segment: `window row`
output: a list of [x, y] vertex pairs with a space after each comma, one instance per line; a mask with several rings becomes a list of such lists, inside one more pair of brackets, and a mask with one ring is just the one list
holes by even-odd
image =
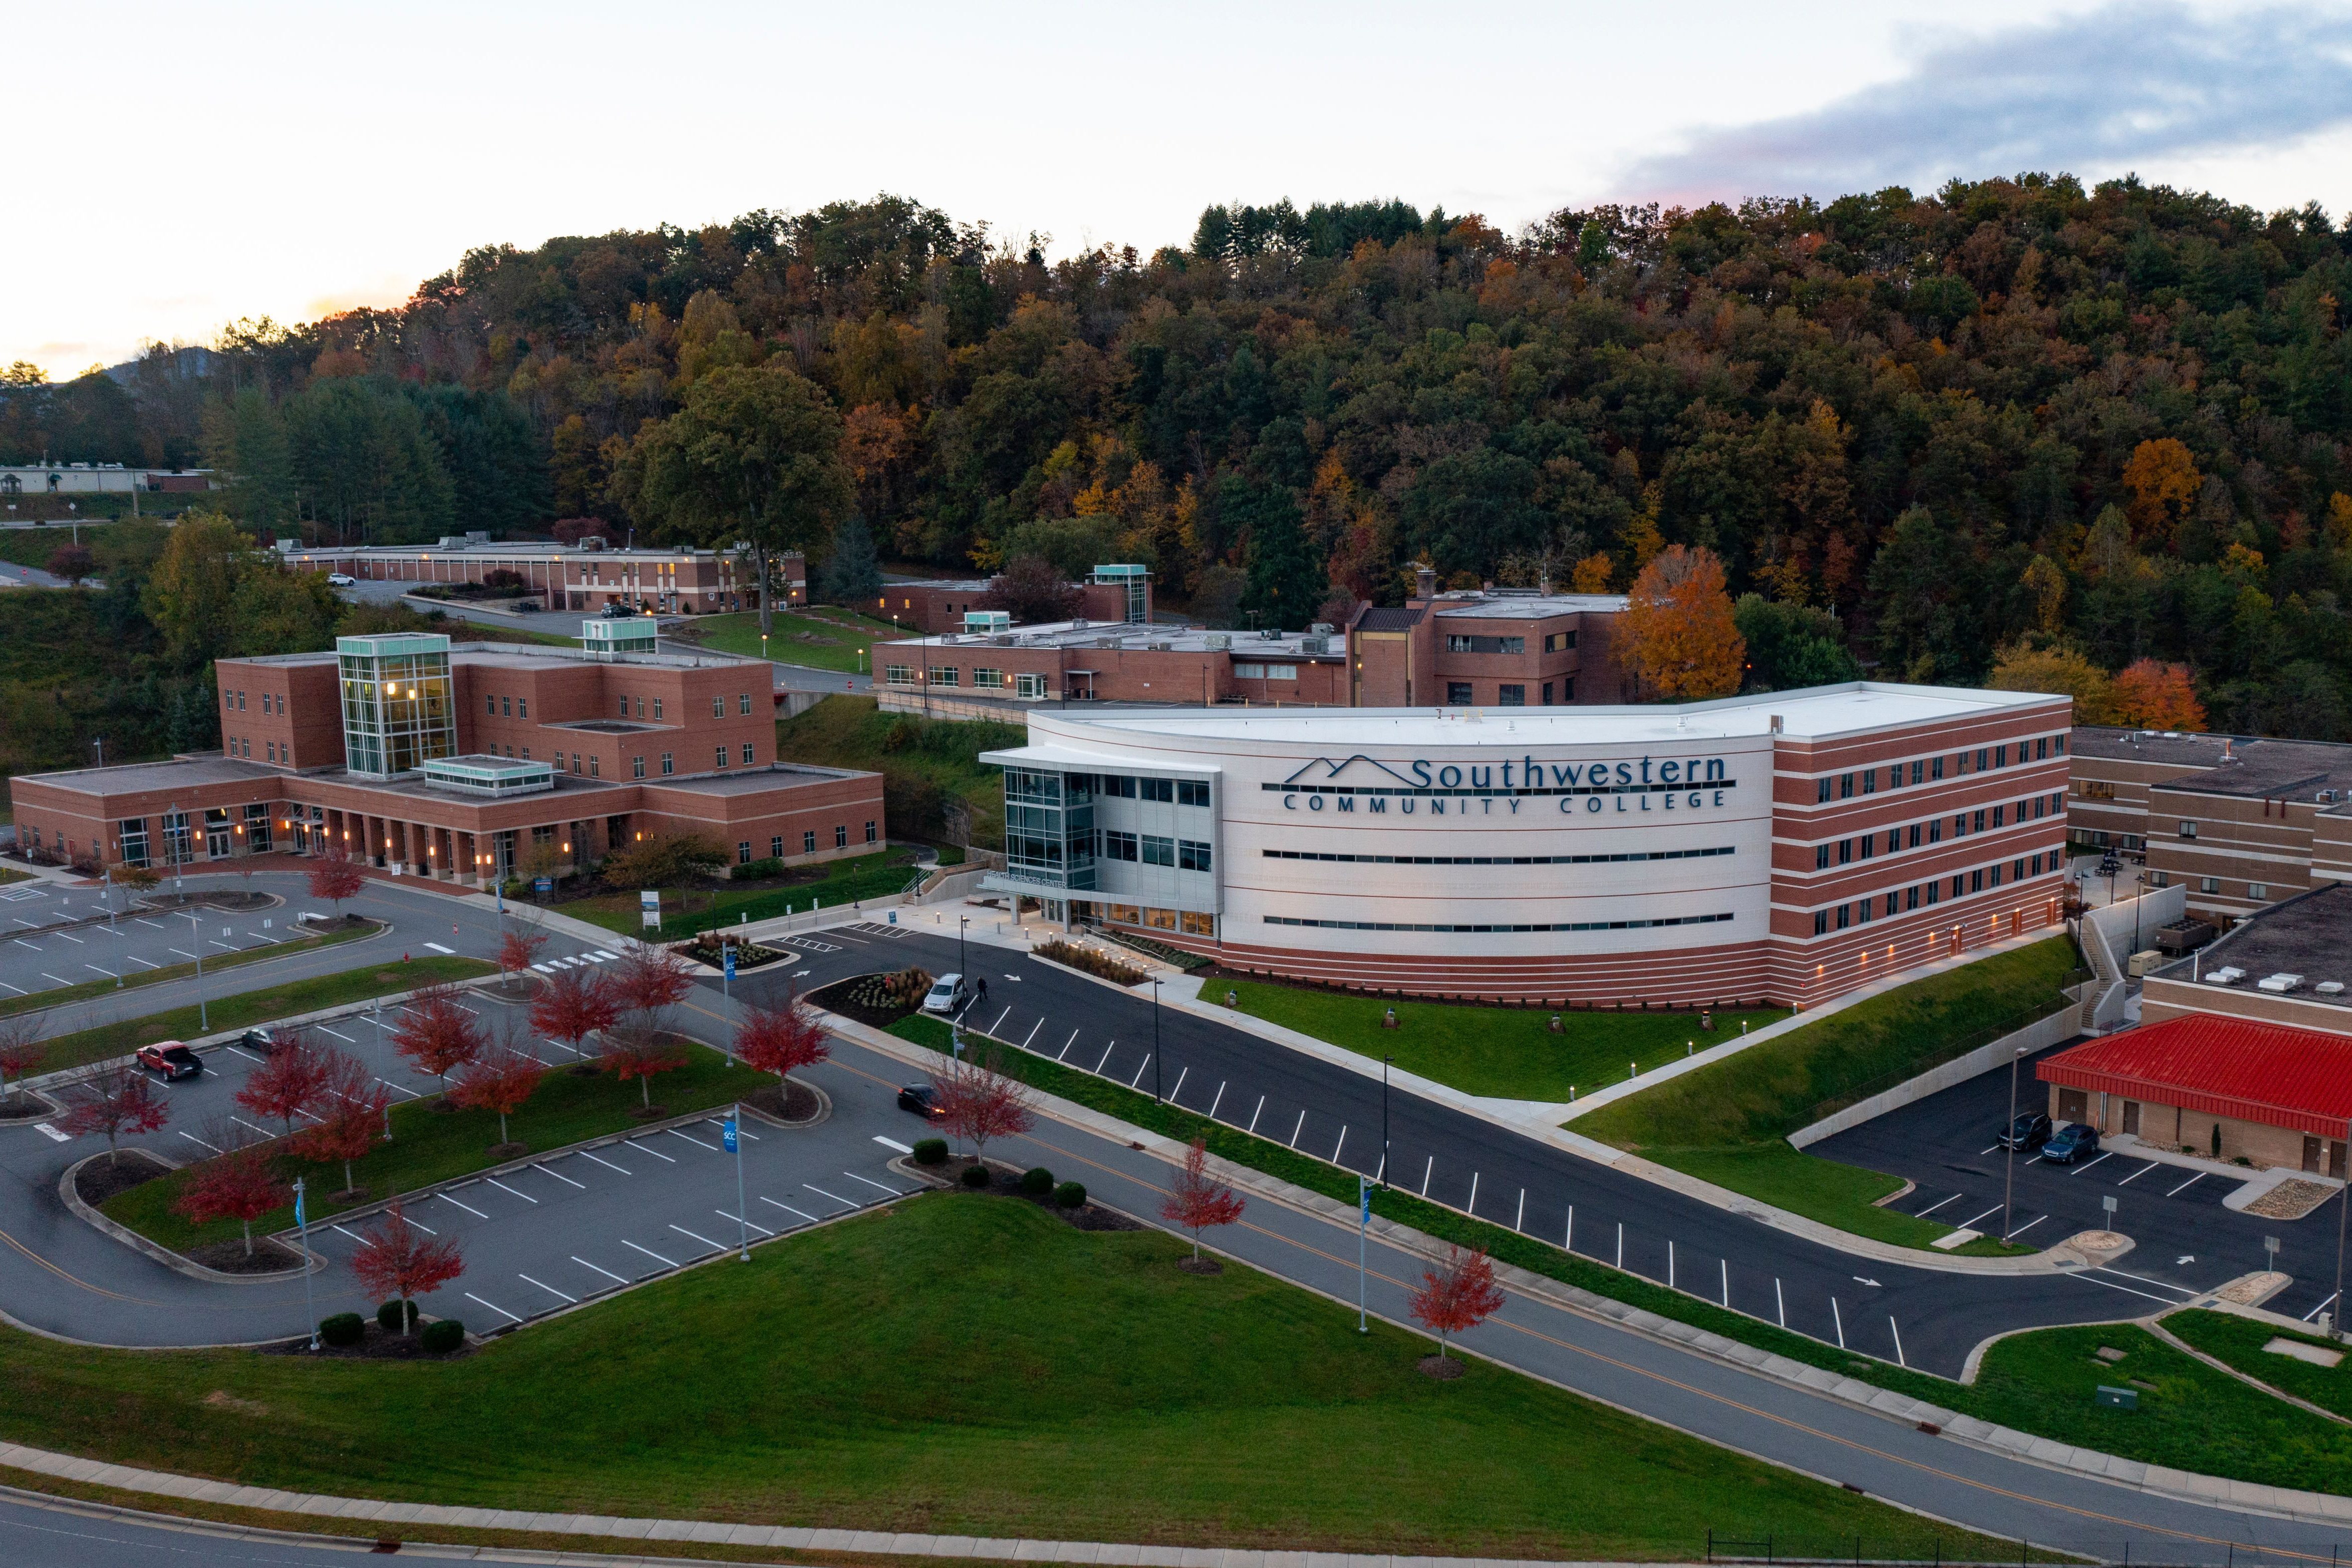
[[[815, 853], [818, 844], [817, 831], [812, 830], [802, 832], [800, 853]], [[772, 836], [769, 845], [769, 858], [782, 860], [785, 853], [785, 836], [780, 834]], [[837, 824], [833, 828], [834, 848], [847, 848], [849, 829], [846, 824]], [[752, 859], [751, 841], [740, 841], [736, 846], [738, 864], [751, 863]], [[870, 844], [877, 842], [877, 823], [874, 819], [864, 821], [864, 842]]]
[[[1946, 756], [1933, 757], [1824, 776], [1817, 779], [1817, 802], [1853, 798], [1857, 792], [1864, 796], [1877, 792], [1883, 774], [1886, 789], [1903, 788], [1906, 765], [1911, 786], [1942, 780], [1947, 777]], [[1950, 754], [1950, 773], [1954, 778], [2012, 766], [2010, 744]], [[2065, 734], [2015, 743], [2015, 765], [2066, 755]]]
[[1263, 850], [1265, 858], [1348, 862], [1423, 864], [1576, 864], [1657, 861], [1727, 856], [1736, 852], [1731, 846], [1701, 849], [1612, 853], [1523, 856], [1431, 856], [1342, 853]]
[[1727, 922], [1736, 918], [1731, 913], [1660, 918], [1543, 924], [1493, 924], [1467, 925], [1373, 922], [1267, 915], [1264, 918], [1266, 925], [1360, 930], [1473, 934], [1566, 932], [1638, 929]]
[[[1540, 705], [1546, 706], [1575, 703], [1575, 679], [1570, 677], [1556, 682], [1543, 682], [1540, 687]], [[1494, 688], [1496, 695], [1493, 706], [1528, 706], [1528, 685], [1524, 683], [1497, 683]], [[1446, 685], [1446, 706], [1458, 707], [1476, 706], [1475, 683], [1466, 681], [1449, 681]]]
[[[1948, 897], [1957, 898], [2001, 887], [2006, 869], [2010, 883], [2021, 882], [2043, 873], [2045, 857], [2051, 872], [2060, 869], [2061, 854], [2053, 852], [2012, 860], [2006, 868], [2000, 863], [1948, 877]], [[1813, 911], [1813, 934], [1819, 936], [1853, 925], [1869, 924], [1880, 912], [1881, 895], [1874, 895]], [[1883, 916], [1889, 917], [1938, 904], [1945, 895], [1946, 879], [1934, 879], [1903, 889], [1890, 890], [1883, 895]]]
[[[274, 713], [280, 717], [287, 713], [284, 695], [264, 692], [258, 695], [258, 711], [267, 714]], [[242, 690], [233, 692], [224, 689], [222, 693], [224, 711], [247, 712], [247, 694]]]
[[1265, 679], [1282, 681], [1296, 681], [1298, 677], [1298, 667], [1294, 664], [1276, 664], [1235, 663], [1232, 667], [1235, 679]]
[[1212, 871], [1212, 847], [1208, 842], [1106, 829], [1099, 831], [1100, 858], [1197, 872]]
[[[1012, 673], [1009, 688], [1016, 698], [1035, 699], [1045, 696], [1047, 689], [1046, 677], [1039, 673]], [[887, 685], [917, 686], [924, 684], [926, 672], [922, 667], [894, 663], [885, 667], [884, 676]], [[971, 671], [972, 688], [994, 693], [1008, 689], [1007, 671], [991, 667], [976, 666]], [[960, 688], [964, 684], [962, 668], [955, 665], [934, 665], [928, 668], [929, 684], [935, 688]]]
[[1075, 907], [1082, 915], [1089, 915], [1107, 923], [1166, 931], [1179, 931], [1183, 935], [1213, 937], [1216, 934], [1215, 915], [1202, 912], [1181, 911], [1118, 903], [1094, 904], [1080, 902]]
[[[1842, 865], [1870, 859], [1879, 852], [1881, 835], [1875, 832], [1817, 843], [1815, 870], [1829, 869], [1833, 862]], [[1944, 819], [1891, 828], [1884, 832], [1884, 852], [1891, 854], [1906, 847], [1915, 849], [1941, 842], [1944, 835]], [[1951, 817], [1951, 834], [1955, 839], [2007, 826], [2009, 819], [2009, 804], [2001, 803]], [[2015, 801], [2015, 821], [2020, 824], [2063, 813], [2063, 795], [2054, 792]]]

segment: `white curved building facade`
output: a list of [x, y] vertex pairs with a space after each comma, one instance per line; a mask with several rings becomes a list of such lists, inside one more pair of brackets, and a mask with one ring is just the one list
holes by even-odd
[[1474, 711], [1209, 707], [1032, 715], [1029, 744], [983, 758], [1006, 768], [1008, 868], [987, 885], [1045, 899], [1049, 915], [1115, 926], [1214, 956], [1229, 967], [1380, 991], [1597, 1004], [1813, 1003], [1885, 972], [2059, 920], [2069, 706], [2063, 696], [1864, 684], [1691, 705]]

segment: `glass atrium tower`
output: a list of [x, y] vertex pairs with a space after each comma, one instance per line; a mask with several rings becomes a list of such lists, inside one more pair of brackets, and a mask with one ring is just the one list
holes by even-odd
[[448, 637], [443, 633], [338, 637], [336, 645], [341, 674], [346, 768], [354, 775], [382, 779], [415, 771], [426, 761], [455, 756], [457, 743]]

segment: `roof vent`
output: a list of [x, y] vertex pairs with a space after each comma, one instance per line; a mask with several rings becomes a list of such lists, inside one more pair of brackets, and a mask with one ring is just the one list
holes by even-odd
[[1172, 642], [1149, 642], [1145, 644], [1147, 651], [1162, 652], [1172, 651]]
[[2345, 989], [2344, 982], [2336, 981], [2321, 981], [2313, 988], [2315, 993], [2322, 996], [2332, 997], [2341, 996]]
[[1769, 716], [1769, 727], [1770, 734], [1779, 735], [1784, 733], [1784, 722], [1783, 716], [1776, 714]]
[[1302, 638], [1300, 646], [1302, 653], [1319, 654], [1329, 653], [1329, 639], [1328, 635], [1311, 634]]
[[1332, 635], [1336, 628], [1332, 623], [1321, 622], [1316, 622], [1308, 628], [1311, 633], [1323, 636]]
[[2231, 985], [2244, 977], [2246, 971], [2233, 966], [2225, 966], [2204, 976], [2206, 983], [2223, 986]]
[[1089, 623], [1086, 617], [1081, 616], [1073, 618], [1070, 623], [1073, 630], [1085, 630]]
[[2233, 762], [2237, 760], [2234, 756], [2232, 740], [2224, 738], [2221, 758], [2221, 762]]
[[2298, 974], [2278, 973], [2265, 977], [2257, 982], [2257, 989], [2277, 994], [2291, 992], [2300, 988], [2304, 982], [2304, 977]]
[[1231, 633], [1219, 632], [1207, 633], [1205, 640], [1205, 646], [1210, 652], [1229, 651], [1232, 645]]

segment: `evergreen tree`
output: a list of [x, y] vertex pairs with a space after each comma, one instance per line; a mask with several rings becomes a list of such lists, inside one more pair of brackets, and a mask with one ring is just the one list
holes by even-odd
[[1257, 627], [1303, 629], [1330, 593], [1328, 572], [1306, 535], [1299, 508], [1287, 491], [1269, 485], [1262, 487], [1247, 549], [1247, 585], [1241, 602], [1244, 612], [1255, 612]]
[[820, 571], [823, 596], [836, 603], [855, 605], [876, 598], [881, 591], [883, 579], [880, 562], [870, 531], [860, 515], [852, 511], [834, 531], [832, 553]]

